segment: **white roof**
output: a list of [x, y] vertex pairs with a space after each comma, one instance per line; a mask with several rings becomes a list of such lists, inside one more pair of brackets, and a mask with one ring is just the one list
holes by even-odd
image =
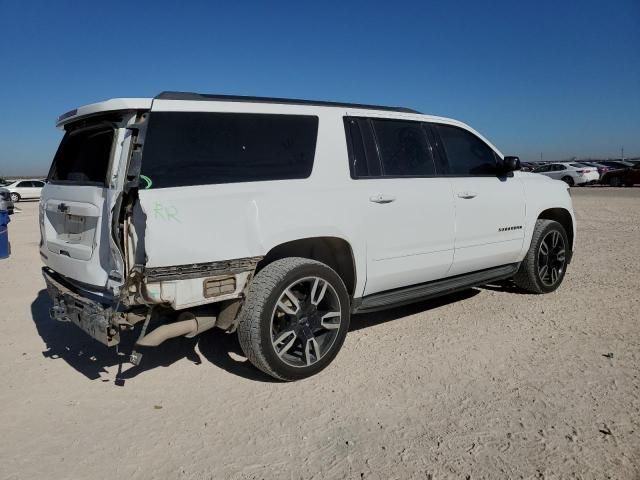
[[102, 112], [109, 111], [132, 110], [147, 110], [151, 108], [152, 98], [116, 98], [79, 107], [63, 114], [59, 116], [56, 122], [56, 127], [61, 127], [65, 124], [79, 118]]
[[232, 111], [243, 111], [248, 109], [253, 111], [270, 110], [269, 105], [276, 105], [284, 110], [295, 110], [308, 112], [312, 109], [341, 109], [346, 115], [404, 119], [454, 125], [468, 130], [478, 136], [491, 146], [495, 151], [502, 155], [500, 151], [494, 145], [478, 132], [466, 124], [450, 118], [427, 115], [407, 109], [353, 104], [287, 99], [206, 95], [176, 92], [164, 92], [153, 98], [116, 98], [83, 106], [62, 115], [58, 118], [56, 125], [61, 127], [70, 122], [86, 116], [109, 111], [140, 110], [150, 110], [154, 104], [154, 110], [169, 111], [216, 111], [222, 105]]

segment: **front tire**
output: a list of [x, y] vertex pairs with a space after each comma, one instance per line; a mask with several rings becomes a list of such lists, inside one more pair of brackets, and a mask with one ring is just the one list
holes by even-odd
[[19, 194], [14, 192], [10, 194], [10, 197], [13, 203], [17, 203], [19, 202], [21, 198]]
[[240, 315], [237, 331], [242, 350], [253, 365], [269, 375], [281, 380], [290, 381], [302, 379], [318, 373], [333, 361], [343, 344], [349, 327], [350, 315], [349, 295], [343, 282], [336, 272], [323, 263], [303, 258], [289, 257], [272, 262], [261, 270], [252, 281]]
[[552, 292], [558, 288], [562, 282], [566, 272], [568, 253], [570, 247], [565, 229], [560, 223], [551, 220], [537, 219], [530, 247], [514, 278], [515, 285], [528, 292], [539, 294]]

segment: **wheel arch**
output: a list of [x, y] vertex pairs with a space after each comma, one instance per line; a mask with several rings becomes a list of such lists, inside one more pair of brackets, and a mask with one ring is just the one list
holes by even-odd
[[330, 236], [323, 236], [298, 239], [282, 243], [272, 247], [258, 264], [256, 268], [256, 273], [269, 264], [278, 259], [289, 257], [301, 257], [321, 262], [332, 268], [342, 279], [350, 296], [354, 296], [357, 278], [355, 257], [350, 243], [342, 238]]
[[553, 220], [561, 224], [564, 228], [567, 234], [569, 242], [573, 250], [574, 238], [574, 220], [569, 210], [559, 207], [557, 208], [551, 208], [544, 210], [538, 215], [537, 219]]

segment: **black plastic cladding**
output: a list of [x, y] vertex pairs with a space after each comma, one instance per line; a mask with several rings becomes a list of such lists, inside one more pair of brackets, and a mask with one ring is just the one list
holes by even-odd
[[208, 101], [242, 102], [257, 103], [265, 103], [320, 106], [339, 107], [378, 110], [420, 114], [421, 112], [405, 107], [396, 107], [372, 105], [349, 103], [296, 99], [265, 97], [243, 96], [207, 94], [202, 94], [190, 92], [183, 92], [165, 91], [157, 95], [154, 99], [167, 100], [185, 100]]

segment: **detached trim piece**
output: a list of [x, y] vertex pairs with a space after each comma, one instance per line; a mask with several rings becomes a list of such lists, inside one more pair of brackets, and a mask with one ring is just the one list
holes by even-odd
[[360, 109], [366, 109], [386, 111], [393, 111], [406, 113], [421, 114], [421, 112], [409, 108], [350, 103], [285, 98], [269, 97], [244, 96], [209, 94], [202, 94], [190, 92], [186, 92], [164, 91], [157, 95], [154, 99], [165, 100], [185, 100], [208, 101], [238, 102], [253, 103], [264, 103], [317, 106], [338, 107], [342, 107]]
[[264, 257], [250, 257], [223, 261], [174, 266], [146, 268], [145, 273], [147, 281], [156, 281], [179, 280], [216, 276], [224, 274], [235, 274], [255, 270], [257, 263]]

